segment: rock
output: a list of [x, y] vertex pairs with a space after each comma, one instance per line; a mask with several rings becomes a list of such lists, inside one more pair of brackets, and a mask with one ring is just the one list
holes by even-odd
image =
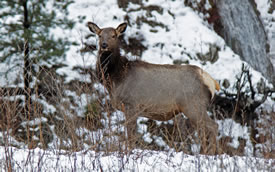
[[267, 37], [262, 23], [257, 14], [255, 3], [250, 0], [220, 0], [216, 2], [217, 10], [222, 27], [219, 33], [225, 40], [228, 45], [232, 48], [235, 53], [239, 54], [242, 59], [247, 62], [255, 69], [259, 71], [271, 82], [275, 85], [275, 78], [274, 69], [269, 57], [267, 50], [269, 46], [267, 43]]

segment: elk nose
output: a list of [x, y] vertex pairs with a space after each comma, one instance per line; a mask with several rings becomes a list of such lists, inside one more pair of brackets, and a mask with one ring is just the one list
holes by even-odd
[[105, 49], [109, 46], [108, 45], [107, 43], [102, 43], [102, 48]]

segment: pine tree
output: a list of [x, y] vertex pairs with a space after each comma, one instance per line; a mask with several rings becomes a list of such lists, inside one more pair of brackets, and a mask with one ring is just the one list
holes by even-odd
[[67, 38], [56, 38], [53, 34], [53, 30], [57, 28], [64, 30], [72, 29], [75, 22], [67, 18], [68, 12], [68, 6], [74, 2], [70, 0], [66, 1], [31, 0], [0, 0], [0, 62], [12, 63], [15, 65], [22, 65], [23, 71], [24, 84], [23, 95], [25, 95], [25, 112], [29, 111], [28, 107], [31, 103], [31, 88], [30, 83], [35, 73], [35, 65], [40, 63], [42, 61], [47, 63], [51, 63], [55, 62], [59, 59], [65, 57], [65, 53], [73, 43]]

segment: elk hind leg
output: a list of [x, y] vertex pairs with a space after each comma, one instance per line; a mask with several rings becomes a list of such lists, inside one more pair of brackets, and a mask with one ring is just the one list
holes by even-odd
[[218, 125], [207, 115], [206, 106], [200, 105], [196, 106], [195, 107], [193, 103], [193, 106], [189, 106], [187, 107], [192, 107], [192, 109], [184, 108], [183, 112], [189, 119], [192, 124], [197, 131], [201, 146], [201, 151], [199, 151], [203, 154], [215, 154], [216, 152], [216, 145], [217, 147], [216, 141], [218, 130]]

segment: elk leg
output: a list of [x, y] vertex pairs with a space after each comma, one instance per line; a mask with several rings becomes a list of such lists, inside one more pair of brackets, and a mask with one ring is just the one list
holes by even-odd
[[129, 149], [131, 149], [135, 147], [135, 144], [137, 139], [136, 135], [137, 125], [137, 115], [133, 109], [128, 108], [126, 109], [125, 110], [125, 116], [126, 118], [125, 125], [127, 133], [126, 134], [126, 142]]
[[206, 111], [207, 107], [202, 105], [196, 106], [195, 107], [193, 103], [193, 106], [189, 106], [187, 107], [192, 107], [192, 110], [188, 109], [189, 108], [184, 109], [183, 113], [190, 119], [190, 121], [194, 127], [196, 130], [197, 128], [199, 138], [201, 142], [201, 153], [204, 154], [215, 154], [216, 152], [216, 139], [218, 131], [218, 125], [207, 115]]
[[[217, 135], [217, 124], [215, 124], [213, 120], [213, 122], [210, 121], [211, 119], [208, 115], [207, 117], [209, 118], [204, 117], [205, 120], [207, 120], [200, 123], [203, 127], [199, 130], [199, 134], [202, 141], [201, 149], [201, 153], [204, 154], [209, 154], [213, 155], [217, 153], [217, 145], [216, 141]], [[205, 115], [207, 115], [206, 113]], [[209, 121], [207, 121], [208, 119]]]

